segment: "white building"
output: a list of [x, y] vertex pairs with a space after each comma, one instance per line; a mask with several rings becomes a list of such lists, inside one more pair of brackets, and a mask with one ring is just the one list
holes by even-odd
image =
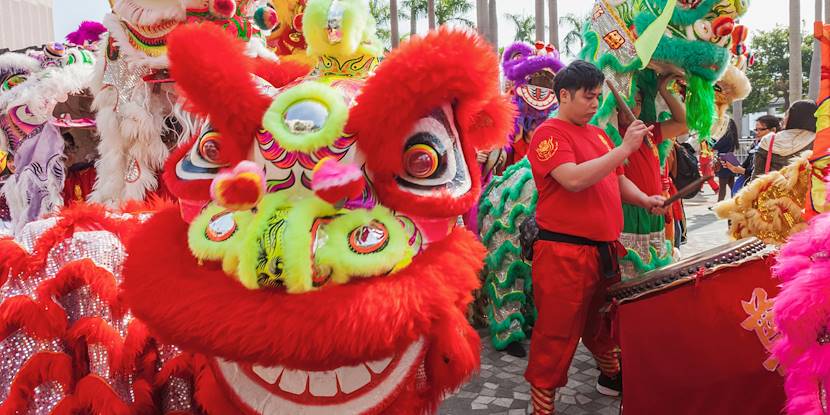
[[41, 45], [54, 40], [53, 15], [53, 0], [0, 0], [0, 49], [9, 49], [14, 50], [36, 45]]

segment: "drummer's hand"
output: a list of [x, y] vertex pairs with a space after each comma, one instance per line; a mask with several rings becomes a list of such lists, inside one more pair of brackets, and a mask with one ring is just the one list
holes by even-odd
[[646, 209], [653, 215], [663, 215], [666, 213], [667, 209], [662, 206], [666, 200], [663, 196], [657, 195], [648, 196], [644, 199], [642, 207]]

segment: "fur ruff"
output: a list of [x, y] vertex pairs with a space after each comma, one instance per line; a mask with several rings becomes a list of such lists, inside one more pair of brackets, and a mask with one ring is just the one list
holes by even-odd
[[[733, 198], [717, 204], [714, 209], [719, 218], [730, 219], [730, 235], [736, 239], [757, 236], [768, 243], [783, 244], [788, 236], [805, 229], [806, 225], [801, 216], [803, 202], [799, 204], [799, 198], [806, 194], [808, 177], [805, 173], [809, 166], [809, 153], [794, 160], [791, 164], [780, 171], [773, 171], [754, 180], [747, 185]], [[769, 199], [767, 195], [784, 192], [784, 196]], [[784, 214], [788, 214], [795, 221], [791, 226]], [[770, 211], [778, 214], [763, 214]]]
[[[49, 118], [57, 104], [65, 101], [69, 95], [80, 93], [90, 85], [94, 70], [94, 66], [83, 62], [77, 62], [73, 64], [61, 67], [50, 67], [42, 70], [38, 67], [34, 70], [26, 68], [32, 73], [27, 81], [4, 93], [0, 94], [0, 112], [16, 106], [25, 105], [34, 116], [45, 118]], [[4, 64], [0, 62], [0, 68]]]
[[[164, 340], [196, 352], [227, 357], [241, 361], [254, 361], [264, 365], [287, 364], [312, 370], [323, 370], [387, 356], [403, 348], [421, 336], [432, 333], [438, 317], [462, 312], [460, 305], [469, 302], [471, 287], [477, 287], [484, 249], [468, 231], [457, 230], [445, 239], [430, 246], [408, 267], [392, 276], [361, 280], [300, 295], [291, 295], [279, 290], [248, 290], [232, 278], [221, 272], [217, 263], [200, 267], [187, 248], [187, 225], [179, 218], [177, 209], [168, 209], [156, 215], [146, 223], [128, 246], [129, 255], [124, 268], [126, 298], [136, 316], [142, 319]], [[336, 314], [319, 304], [339, 304]], [[268, 315], [268, 319], [250, 317]], [[162, 269], [152, 264], [166, 264]]]
[[[730, 65], [726, 70], [717, 84], [721, 88], [721, 93], [716, 92], [717, 120], [713, 128], [712, 137], [722, 137], [727, 131], [730, 119], [726, 113], [733, 102], [745, 99], [751, 93], [752, 89], [751, 83], [743, 71], [734, 66]], [[722, 98], [718, 98], [718, 94], [722, 94]]]
[[[514, 108], [499, 92], [499, 79], [497, 59], [490, 46], [470, 32], [443, 28], [424, 37], [415, 37], [390, 53], [366, 84], [351, 110], [346, 132], [358, 132], [357, 148], [364, 154], [380, 201], [395, 210], [421, 216], [432, 216], [438, 213], [450, 216], [463, 214], [473, 206], [480, 193], [480, 170], [475, 160], [475, 152], [503, 146], [513, 126]], [[402, 155], [408, 130], [418, 119], [445, 104], [453, 102], [464, 154], [472, 179], [472, 188], [468, 193], [458, 198], [443, 195], [430, 197], [418, 197], [399, 188], [394, 177], [403, 174], [402, 157], [389, 155]], [[389, 102], [395, 102], [396, 106], [390, 109]]]

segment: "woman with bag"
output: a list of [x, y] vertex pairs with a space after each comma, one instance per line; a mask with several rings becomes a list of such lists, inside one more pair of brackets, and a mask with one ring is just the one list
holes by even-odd
[[758, 118], [755, 123], [755, 139], [749, 149], [747, 157], [740, 166], [733, 164], [727, 161], [723, 163], [723, 167], [738, 175], [731, 193], [733, 197], [739, 192], [741, 188], [749, 182], [752, 176], [754, 169], [754, 158], [760, 146], [761, 140], [771, 134], [776, 134], [780, 130], [781, 122], [781, 118], [771, 115], [765, 115]]
[[754, 165], [751, 180], [762, 175], [774, 170], [779, 170], [789, 164], [791, 160], [805, 151], [812, 149], [816, 130], [816, 119], [815, 114], [817, 107], [814, 102], [805, 100], [796, 102], [789, 109], [783, 121], [784, 127], [783, 131], [765, 136], [761, 141], [757, 152], [754, 157]]

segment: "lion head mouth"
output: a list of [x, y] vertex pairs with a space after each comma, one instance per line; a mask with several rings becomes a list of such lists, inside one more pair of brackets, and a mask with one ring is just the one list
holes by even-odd
[[364, 362], [323, 371], [310, 371], [285, 368], [281, 366], [264, 367], [259, 365], [241, 364], [218, 358], [213, 359], [212, 368], [225, 389], [247, 407], [256, 408], [262, 413], [280, 415], [298, 414], [365, 413], [395, 395], [406, 381], [417, 373], [425, 351], [425, 341], [421, 337], [402, 351], [384, 359]]

